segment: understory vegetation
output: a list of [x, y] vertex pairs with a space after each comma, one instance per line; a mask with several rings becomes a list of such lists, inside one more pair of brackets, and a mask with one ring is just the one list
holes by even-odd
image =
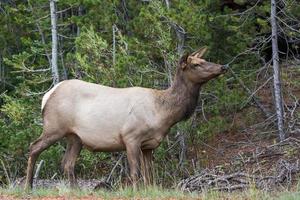
[[[186, 193], [168, 188], [176, 188], [181, 180], [199, 174], [206, 169], [214, 169], [215, 175], [237, 172], [245, 172], [259, 176], [276, 176], [274, 166], [286, 167], [284, 177], [292, 176], [278, 183], [281, 187], [282, 194], [274, 193], [278, 199], [295, 199], [300, 195], [297, 183], [299, 179], [300, 166], [295, 164], [299, 161], [300, 149], [300, 118], [300, 4], [292, 0], [278, 0], [278, 40], [283, 96], [284, 117], [286, 138], [291, 137], [296, 138], [279, 143], [276, 127], [275, 107], [273, 102], [272, 55], [270, 16], [270, 1], [266, 0], [251, 1], [245, 0], [230, 1], [216, 0], [176, 0], [172, 1], [164, 0], [139, 1], [133, 0], [62, 0], [57, 2], [58, 64], [60, 81], [68, 79], [79, 79], [94, 83], [115, 87], [128, 87], [137, 86], [160, 89], [164, 89], [170, 86], [180, 57], [187, 52], [191, 52], [205, 46], [208, 50], [204, 58], [211, 62], [230, 65], [230, 71], [212, 82], [207, 83], [201, 90], [198, 105], [194, 114], [190, 119], [176, 125], [155, 152], [154, 158], [156, 187], [139, 191], [137, 196], [141, 198], [161, 198], [240, 199], [274, 199], [273, 193], [258, 190], [256, 186], [248, 184], [245, 191], [227, 193], [223, 191], [196, 193]], [[0, 160], [0, 186], [5, 187], [21, 184], [26, 170], [29, 146], [42, 132], [41, 100], [44, 94], [53, 86], [51, 66], [51, 30], [49, 0], [8, 0], [0, 2]], [[133, 190], [122, 187], [128, 183], [128, 166], [125, 153], [93, 153], [84, 149], [78, 158], [75, 170], [78, 177], [82, 179], [97, 179], [108, 183], [114, 188], [123, 188], [113, 192], [93, 192], [89, 190], [71, 191], [63, 186], [56, 189], [36, 189], [32, 194], [34, 198], [40, 196], [73, 195], [81, 197], [93, 195], [105, 198], [133, 198]], [[39, 174], [39, 179], [61, 180], [64, 176], [60, 169], [60, 163], [66, 147], [65, 141], [61, 141], [42, 153], [39, 159], [44, 161]], [[0, 195], [11, 195], [19, 197], [25, 195], [20, 189], [0, 189]]]

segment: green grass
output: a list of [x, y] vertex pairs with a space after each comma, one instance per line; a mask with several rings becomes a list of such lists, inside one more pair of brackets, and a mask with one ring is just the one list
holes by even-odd
[[85, 189], [79, 189], [75, 190], [69, 189], [66, 185], [62, 184], [52, 189], [39, 188], [33, 189], [31, 192], [27, 193], [21, 188], [0, 188], [0, 196], [2, 195], [11, 196], [17, 198], [27, 198], [54, 197], [66, 197], [70, 199], [85, 197], [89, 196], [94, 198], [109, 199], [190, 199], [213, 200], [221, 200], [225, 199], [236, 200], [243, 200], [247, 199], [252, 200], [271, 200], [275, 199], [284, 200], [300, 200], [300, 190], [296, 189], [295, 191], [286, 191], [266, 192], [255, 189], [250, 189], [245, 191], [228, 193], [229, 192], [218, 192], [212, 191], [200, 193], [186, 193], [173, 189], [164, 189], [160, 187], [153, 187], [143, 188], [135, 191], [129, 187], [124, 188], [120, 188], [114, 191], [110, 191], [100, 190], [96, 191]]
[[96, 191], [87, 189], [78, 189], [74, 190], [69, 188], [63, 184], [62, 184], [54, 188], [50, 189], [46, 188], [36, 188], [29, 192], [25, 192], [22, 188], [0, 188], [0, 195], [6, 195], [15, 197], [20, 198], [30, 197], [34, 198], [43, 197], [62, 197], [60, 196], [69, 197], [73, 197], [77, 198], [89, 196], [97, 197], [105, 199], [111, 199], [115, 198], [130, 199], [138, 198], [149, 199], [171, 199], [169, 198], [176, 199], [195, 199], [199, 198], [199, 195], [195, 193], [184, 193], [178, 190], [170, 189], [163, 189], [159, 187], [154, 187], [142, 188], [134, 191], [131, 187], [121, 188], [113, 191], [99, 190]]

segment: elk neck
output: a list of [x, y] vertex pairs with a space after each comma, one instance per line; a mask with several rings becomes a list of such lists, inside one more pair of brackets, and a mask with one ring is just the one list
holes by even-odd
[[167, 124], [173, 125], [178, 122], [189, 118], [195, 110], [199, 96], [199, 92], [201, 84], [197, 84], [192, 82], [185, 77], [182, 70], [178, 67], [174, 80], [171, 86], [167, 89], [162, 91], [159, 96], [158, 101], [160, 109], [162, 109], [164, 118]]

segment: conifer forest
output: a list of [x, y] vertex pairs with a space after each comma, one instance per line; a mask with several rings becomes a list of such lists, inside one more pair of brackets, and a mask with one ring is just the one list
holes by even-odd
[[[42, 133], [47, 133], [45, 126], [51, 126], [59, 120], [63, 125], [69, 118], [76, 127], [80, 122], [92, 139], [90, 143], [97, 144], [96, 138], [103, 138], [106, 151], [92, 150], [81, 136], [76, 136], [82, 148], [74, 159], [74, 172], [64, 164], [69, 162], [71, 148], [67, 137], [56, 141], [42, 152], [33, 163], [33, 188], [47, 188], [54, 197], [66, 195], [61, 188], [69, 191], [69, 178], [76, 175], [79, 186], [75, 195], [79, 199], [83, 196], [88, 199], [192, 199], [299, 199], [300, 193], [300, 2], [295, 0], [58, 0], [0, 0], [0, 199], [16, 199], [24, 197], [24, 187], [29, 164], [35, 157], [31, 157]], [[90, 133], [98, 125], [99, 133], [104, 130], [123, 131], [125, 126], [121, 125], [123, 110], [128, 110], [130, 99], [139, 99], [139, 105], [133, 104], [129, 114], [136, 113], [136, 121], [128, 117], [134, 131], [146, 126], [136, 138], [156, 134], [136, 148], [140, 166], [135, 169], [134, 154], [124, 136], [119, 142], [124, 148], [112, 147], [118, 142], [108, 143], [115, 133], [108, 131], [105, 136]], [[66, 81], [73, 79], [121, 89], [126, 94], [112, 98], [115, 90], [102, 94], [92, 89], [92, 85], [83, 86], [77, 81]], [[196, 70], [207, 67], [212, 72], [213, 68], [218, 67], [225, 71], [207, 79], [207, 72], [199, 72], [202, 82], [195, 83]], [[98, 93], [108, 99], [104, 102], [86, 103], [80, 99]], [[47, 118], [42, 117], [67, 105], [77, 117], [74, 123], [73, 115], [65, 111]], [[151, 146], [152, 165], [146, 162], [143, 146]], [[143, 183], [148, 171], [152, 177], [150, 189]], [[31, 199], [38, 199], [48, 194], [32, 194]], [[159, 138], [156, 130], [166, 129]], [[49, 103], [42, 99], [50, 92]], [[81, 113], [85, 110], [91, 110], [87, 116]], [[152, 113], [151, 109], [157, 105], [161, 106]], [[148, 91], [152, 91], [154, 101]], [[102, 118], [107, 120], [102, 126]], [[133, 147], [139, 144], [131, 142]]]

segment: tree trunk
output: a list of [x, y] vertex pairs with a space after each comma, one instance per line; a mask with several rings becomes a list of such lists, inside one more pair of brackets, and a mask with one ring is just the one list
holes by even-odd
[[52, 51], [51, 66], [52, 70], [53, 84], [56, 85], [59, 81], [59, 76], [57, 62], [57, 21], [56, 10], [56, 6], [55, 4], [56, 0], [50, 0], [50, 4], [51, 20], [52, 41]]
[[168, 10], [170, 8], [170, 4], [169, 0], [165, 0], [165, 3]]
[[1, 82], [0, 92], [4, 91], [5, 89], [5, 82], [2, 82], [2, 78], [4, 81], [4, 67], [2, 67], [2, 57], [0, 54], [0, 84]]
[[271, 16], [272, 36], [272, 49], [273, 57], [272, 55], [273, 67], [273, 73], [274, 79], [273, 77], [274, 88], [274, 92], [275, 104], [277, 119], [277, 125], [280, 141], [284, 140], [285, 137], [283, 119], [283, 112], [282, 97], [281, 86], [280, 73], [279, 60], [278, 51], [277, 32], [276, 11], [276, 0], [271, 0]]
[[113, 58], [113, 65], [115, 68], [116, 60], [116, 33], [115, 35], [116, 31], [116, 26], [117, 25], [113, 24], [112, 29], [113, 44], [113, 50], [112, 48]]

